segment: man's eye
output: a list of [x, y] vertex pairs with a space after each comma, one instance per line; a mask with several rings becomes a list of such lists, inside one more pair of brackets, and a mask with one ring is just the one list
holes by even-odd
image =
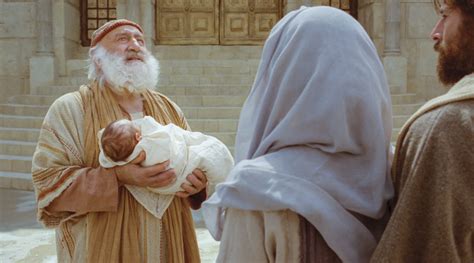
[[127, 38], [125, 37], [121, 37], [117, 39], [119, 40], [117, 41], [127, 41]]

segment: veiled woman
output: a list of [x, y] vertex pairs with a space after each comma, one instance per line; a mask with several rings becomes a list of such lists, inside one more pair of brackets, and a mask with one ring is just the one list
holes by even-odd
[[256, 79], [240, 115], [235, 148], [236, 165], [225, 183], [218, 185], [215, 193], [204, 205], [204, 217], [212, 235], [221, 241], [218, 262], [368, 262], [377, 242], [377, 230], [386, 212], [386, 204], [393, 192], [389, 175], [390, 143], [392, 124], [390, 95], [383, 68], [374, 45], [360, 24], [349, 15], [337, 9], [326, 7], [302, 8], [290, 13], [274, 26], [264, 46]]

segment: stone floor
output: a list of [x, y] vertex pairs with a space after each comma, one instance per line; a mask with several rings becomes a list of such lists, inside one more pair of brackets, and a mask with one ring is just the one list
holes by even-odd
[[[48, 263], [57, 262], [55, 251], [55, 244], [54, 231], [42, 228], [37, 222], [35, 218], [36, 206], [33, 192], [8, 189], [0, 189], [0, 263], [18, 262], [33, 263]], [[218, 242], [212, 239], [206, 228], [197, 228], [196, 231], [200, 249], [202, 262], [214, 262], [217, 255], [218, 247]]]

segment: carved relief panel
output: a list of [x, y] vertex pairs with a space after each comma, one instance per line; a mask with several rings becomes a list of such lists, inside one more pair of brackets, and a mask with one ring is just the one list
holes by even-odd
[[157, 13], [156, 17], [157, 33], [157, 40], [159, 44], [218, 44], [219, 40], [219, 29], [218, 31], [219, 22], [218, 18], [219, 12], [219, 0], [163, 0], [157, 2]]
[[226, 45], [239, 44], [259, 44], [263, 43], [272, 27], [282, 16], [282, 0], [161, 0], [157, 2], [157, 13], [156, 18], [158, 44], [222, 44]]
[[222, 0], [221, 4], [220, 31], [220, 44], [260, 44], [265, 40], [273, 26], [282, 16], [282, 10], [281, 1], [277, 0]]

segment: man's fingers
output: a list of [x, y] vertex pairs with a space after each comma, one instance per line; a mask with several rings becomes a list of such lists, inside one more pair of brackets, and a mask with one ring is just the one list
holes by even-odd
[[133, 160], [130, 162], [133, 164], [139, 164], [144, 161], [146, 157], [146, 153], [143, 151], [141, 151], [139, 155]]
[[149, 178], [150, 181], [149, 186], [152, 187], [161, 187], [166, 186], [175, 181], [176, 179], [175, 173], [173, 169], [168, 170], [157, 175], [155, 175]]
[[[152, 176], [167, 171], [168, 167], [169, 165], [169, 160], [166, 161], [152, 166], [146, 167], [146, 172], [145, 172], [148, 176]], [[172, 169], [169, 170], [170, 172], [172, 170], [174, 174], [174, 170]]]
[[201, 181], [206, 178], [203, 172], [199, 169], [194, 169], [192, 173], [193, 174]]
[[197, 185], [190, 185], [185, 183], [184, 182], [181, 186], [182, 189], [186, 192], [192, 195], [193, 194], [197, 193], [198, 191], [196, 187], [195, 186]]
[[189, 175], [188, 175], [186, 179], [187, 179], [187, 180], [190, 184], [191, 185], [195, 186], [196, 187], [202, 187], [203, 183], [200, 179], [198, 179], [194, 173]]

